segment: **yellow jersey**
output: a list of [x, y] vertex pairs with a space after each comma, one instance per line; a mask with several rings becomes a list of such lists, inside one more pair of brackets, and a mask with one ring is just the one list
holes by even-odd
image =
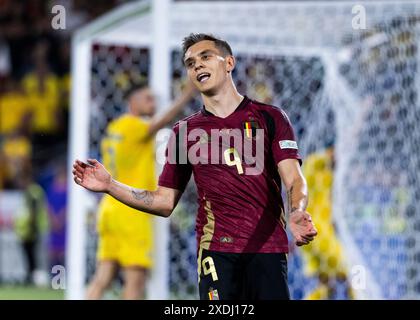
[[341, 273], [345, 273], [344, 254], [341, 244], [336, 234], [332, 213], [332, 197], [333, 179], [332, 160], [327, 151], [309, 155], [305, 160], [303, 167], [303, 172], [307, 182], [309, 196], [309, 200], [307, 210], [311, 215], [318, 232], [318, 234], [314, 241], [307, 245], [302, 247], [302, 254], [305, 261], [305, 273], [309, 276], [319, 273], [334, 274]]
[[40, 93], [38, 79], [34, 73], [30, 73], [25, 76], [22, 82], [30, 106], [33, 113], [33, 130], [37, 133], [55, 133], [60, 124], [57, 121], [57, 113], [59, 105], [59, 79], [53, 74], [46, 75], [43, 92]]
[[[102, 162], [116, 180], [133, 187], [148, 190], [156, 190], [157, 180], [155, 176], [155, 161], [154, 138], [148, 136], [149, 123], [140, 118], [127, 114], [125, 114], [109, 123], [106, 134], [101, 143]], [[152, 258], [153, 238], [153, 218], [150, 214], [139, 211], [127, 206], [106, 194], [102, 199], [100, 204], [98, 222], [98, 231], [100, 238], [97, 255], [99, 260], [115, 260], [122, 266], [141, 266], [149, 269], [153, 264]]]
[[[102, 162], [107, 169], [116, 180], [133, 187], [148, 190], [155, 190], [157, 186], [157, 180], [155, 174], [155, 156], [154, 137], [148, 137], [149, 122], [129, 114], [124, 114], [110, 123], [107, 128], [106, 135], [103, 139], [101, 145]], [[105, 196], [101, 205], [111, 206], [117, 208], [126, 208], [134, 210], [124, 205], [110, 196]]]
[[4, 157], [5, 163], [2, 167], [3, 173], [0, 173], [7, 179], [15, 181], [22, 172], [22, 170], [26, 168], [26, 164], [30, 162], [31, 157], [32, 153], [32, 148], [31, 141], [27, 137], [23, 136], [11, 136], [6, 138], [5, 138], [0, 146]]
[[11, 92], [4, 95], [0, 95], [0, 134], [6, 134], [14, 132], [22, 123], [24, 116], [30, 112], [28, 101], [23, 94], [16, 92]]

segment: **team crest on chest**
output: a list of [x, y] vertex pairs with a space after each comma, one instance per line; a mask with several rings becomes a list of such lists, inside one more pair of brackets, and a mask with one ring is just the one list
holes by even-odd
[[247, 138], [251, 139], [256, 137], [257, 129], [260, 129], [258, 122], [252, 119], [249, 120], [244, 122], [243, 124], [244, 136]]

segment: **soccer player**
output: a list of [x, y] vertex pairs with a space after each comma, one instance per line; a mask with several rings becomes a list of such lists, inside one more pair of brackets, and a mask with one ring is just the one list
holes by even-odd
[[315, 289], [304, 298], [309, 300], [342, 299], [353, 299], [354, 295], [348, 281], [348, 272], [346, 266], [344, 251], [341, 243], [338, 238], [334, 224], [332, 212], [332, 196], [334, 167], [335, 163], [333, 145], [329, 143], [326, 149], [309, 155], [306, 159], [303, 167], [303, 171], [307, 180], [308, 189], [312, 196], [308, 208], [317, 222], [317, 227], [319, 234], [317, 240], [305, 247], [302, 251], [305, 274], [309, 277], [317, 277], [319, 281]]
[[[154, 137], [156, 132], [171, 122], [193, 96], [195, 90], [192, 85], [188, 84], [182, 95], [164, 115], [155, 117], [155, 99], [152, 92], [145, 83], [133, 85], [127, 93], [128, 107], [127, 112], [110, 122], [106, 130], [106, 134], [101, 143], [101, 151], [104, 163], [110, 171], [114, 178], [138, 188], [156, 189]], [[122, 295], [123, 299], [138, 299], [144, 297], [146, 271], [152, 267], [152, 252], [153, 243], [152, 220], [151, 216], [133, 209], [116, 200], [109, 195], [105, 195], [102, 199], [99, 208], [98, 230], [99, 238], [99, 244], [97, 254], [97, 269], [87, 291], [87, 299], [100, 299], [106, 289], [110, 284], [119, 268], [123, 268], [124, 284]]]
[[[235, 58], [228, 43], [223, 40], [204, 34], [191, 34], [183, 40], [183, 61], [190, 79], [200, 92], [204, 103], [203, 109], [174, 125], [174, 134], [168, 143], [167, 159], [156, 190], [134, 188], [116, 181], [103, 165], [93, 158], [85, 163], [76, 159], [73, 172], [75, 182], [91, 191], [104, 192], [133, 208], [168, 218], [177, 204], [192, 174], [197, 187], [199, 207], [196, 220], [199, 288], [200, 299], [290, 299], [287, 281], [287, 261], [288, 243], [285, 227], [284, 207], [281, 194], [281, 181], [287, 189], [289, 214], [289, 226], [298, 246], [307, 244], [313, 240], [317, 233], [310, 216], [306, 209], [308, 199], [306, 182], [301, 170], [297, 143], [289, 119], [281, 109], [254, 101], [238, 93], [232, 78], [232, 72], [235, 66]], [[245, 150], [251, 146], [251, 154]], [[242, 142], [244, 151], [239, 146]]]

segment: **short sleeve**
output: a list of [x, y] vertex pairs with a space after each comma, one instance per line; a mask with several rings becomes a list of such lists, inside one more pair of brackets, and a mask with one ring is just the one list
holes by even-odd
[[187, 158], [186, 141], [186, 137], [182, 138], [179, 131], [179, 127], [175, 126], [167, 146], [165, 154], [166, 158], [165, 163], [157, 185], [161, 186], [184, 191], [192, 175], [192, 167]]
[[297, 159], [301, 165], [302, 163], [301, 158], [299, 154], [298, 144], [292, 126], [288, 117], [284, 111], [280, 109], [276, 109], [271, 113], [272, 117], [272, 122], [274, 125], [274, 133], [271, 146], [272, 150], [273, 159], [277, 165], [281, 161], [287, 159]]

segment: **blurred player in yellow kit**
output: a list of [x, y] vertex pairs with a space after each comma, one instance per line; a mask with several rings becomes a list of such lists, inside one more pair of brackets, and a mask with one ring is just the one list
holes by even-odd
[[[155, 133], [159, 130], [173, 121], [176, 116], [192, 98], [194, 93], [193, 87], [188, 83], [182, 94], [163, 116], [155, 116], [155, 98], [150, 88], [145, 84], [140, 84], [132, 87], [126, 95], [128, 104], [128, 111], [108, 124], [105, 136], [101, 144], [101, 151], [104, 163], [111, 172], [114, 178], [134, 187], [149, 190], [154, 190], [157, 186], [155, 174]], [[113, 280], [118, 270], [122, 267], [124, 278], [124, 286], [122, 294], [123, 299], [144, 299], [144, 291], [147, 272], [152, 266], [153, 233], [152, 228], [153, 216], [131, 208], [116, 200], [109, 195], [105, 195], [100, 203], [98, 222], [99, 244], [97, 255], [97, 268], [94, 276], [87, 290], [87, 299], [100, 299]]]
[[312, 213], [313, 219], [317, 221], [318, 239], [306, 246], [302, 247], [302, 253], [304, 261], [305, 275], [309, 277], [318, 277], [319, 281], [319, 286], [305, 297], [310, 300], [333, 299], [336, 297], [336, 285], [340, 283], [345, 285], [347, 298], [353, 299], [353, 294], [350, 287], [347, 282], [347, 273], [345, 265], [344, 254], [340, 241], [337, 237], [332, 214], [332, 202], [331, 198], [333, 183], [334, 155], [334, 148], [329, 146], [321, 152], [311, 154], [305, 160], [303, 167], [303, 171], [307, 181], [308, 191], [311, 196], [307, 210]]

